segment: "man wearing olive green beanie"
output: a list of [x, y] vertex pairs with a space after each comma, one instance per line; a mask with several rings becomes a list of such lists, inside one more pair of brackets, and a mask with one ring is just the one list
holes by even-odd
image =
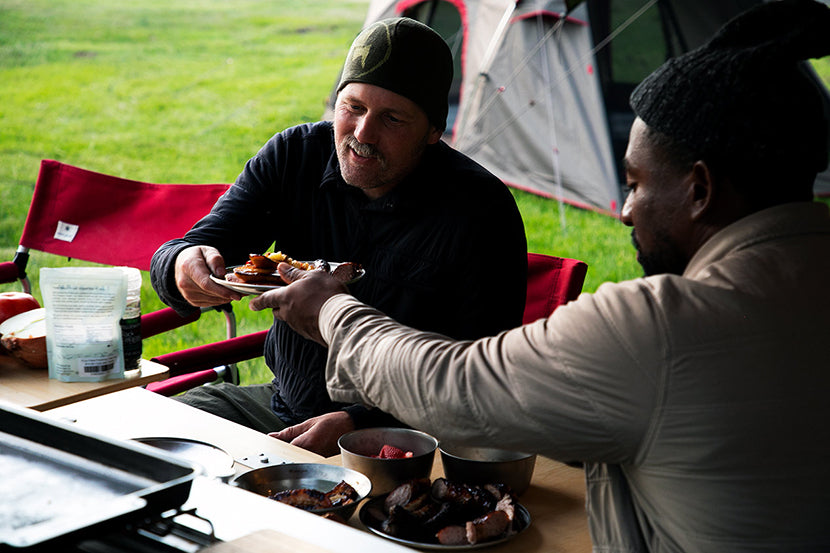
[[[234, 184], [205, 218], [181, 239], [165, 243], [153, 257], [151, 280], [161, 299], [181, 313], [240, 299], [240, 294], [213, 282], [209, 275], [225, 275], [225, 267], [244, 263], [251, 253], [263, 253], [271, 246], [296, 259], [360, 262], [366, 274], [349, 288], [358, 298], [415, 327], [462, 339], [492, 335], [521, 322], [525, 300], [527, 251], [522, 220], [511, 193], [495, 176], [442, 141], [448, 110], [448, 94], [453, 71], [450, 49], [434, 30], [412, 19], [394, 18], [373, 24], [358, 35], [348, 54], [337, 91], [334, 121], [300, 125], [274, 135], [246, 165]], [[193, 389], [178, 400], [324, 455], [338, 454], [339, 435], [356, 428], [402, 424], [387, 414], [353, 402], [336, 404], [327, 394], [323, 375], [328, 350], [302, 337], [277, 319], [267, 336], [263, 355], [275, 378], [268, 384], [241, 386], [222, 384]], [[499, 302], [492, 302], [492, 279], [482, 275], [482, 262], [495, 253], [511, 270], [499, 279]], [[273, 291], [260, 296], [265, 302]]]

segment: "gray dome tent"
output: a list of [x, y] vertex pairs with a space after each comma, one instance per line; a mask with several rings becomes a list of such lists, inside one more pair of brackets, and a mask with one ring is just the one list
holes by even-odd
[[[456, 76], [450, 95], [450, 115], [445, 139], [494, 173], [510, 186], [598, 212], [618, 214], [624, 194], [621, 164], [633, 115], [627, 103], [632, 88], [666, 59], [702, 45], [724, 22], [761, 0], [710, 0], [689, 3], [678, 0], [590, 0], [584, 1], [500, 0], [371, 0], [364, 27], [380, 19], [404, 15], [427, 23], [443, 36], [453, 51]], [[830, 170], [826, 170], [815, 183], [816, 194], [830, 197]]]

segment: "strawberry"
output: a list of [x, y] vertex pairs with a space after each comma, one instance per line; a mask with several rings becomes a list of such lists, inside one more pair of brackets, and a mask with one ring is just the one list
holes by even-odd
[[391, 445], [384, 445], [379, 453], [378, 458], [385, 459], [397, 459], [411, 457], [414, 455], [411, 451], [405, 451], [401, 449]]

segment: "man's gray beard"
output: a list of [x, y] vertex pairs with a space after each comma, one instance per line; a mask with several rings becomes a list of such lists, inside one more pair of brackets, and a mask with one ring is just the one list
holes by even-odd
[[345, 158], [349, 153], [349, 149], [353, 150], [359, 155], [366, 158], [373, 158], [377, 159], [381, 166], [382, 171], [385, 167], [385, 159], [374, 145], [361, 143], [353, 135], [347, 135], [341, 141], [337, 152], [340, 165], [341, 178], [349, 185], [363, 190], [367, 190], [384, 186], [385, 184], [381, 179], [374, 182], [358, 182], [353, 180], [347, 174], [348, 170], [351, 166], [340, 157], [341, 155]]

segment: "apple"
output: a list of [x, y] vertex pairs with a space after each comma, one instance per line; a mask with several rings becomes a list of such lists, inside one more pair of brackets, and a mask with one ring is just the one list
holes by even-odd
[[16, 357], [29, 366], [37, 368], [48, 368], [48, 357], [45, 338], [46, 334], [45, 313], [45, 308], [39, 308], [26, 311], [13, 316], [0, 324], [0, 345], [4, 351]]
[[5, 292], [0, 294], [0, 323], [17, 314], [31, 310], [40, 308], [40, 304], [32, 295], [21, 292]]

